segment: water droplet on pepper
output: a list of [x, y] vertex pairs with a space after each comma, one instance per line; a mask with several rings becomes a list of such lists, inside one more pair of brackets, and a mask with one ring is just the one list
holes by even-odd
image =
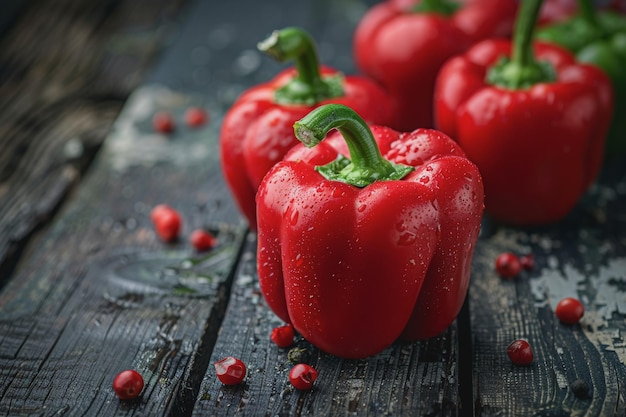
[[407, 231], [399, 235], [398, 239], [397, 244], [403, 246], [408, 246], [412, 244], [416, 241], [416, 234], [412, 232]]
[[337, 188], [334, 188], [332, 192], [332, 196], [336, 198], [342, 197], [346, 194], [343, 191], [336, 187]]
[[299, 212], [296, 210], [292, 210], [290, 217], [290, 221], [291, 225], [296, 225], [298, 221], [299, 216]]

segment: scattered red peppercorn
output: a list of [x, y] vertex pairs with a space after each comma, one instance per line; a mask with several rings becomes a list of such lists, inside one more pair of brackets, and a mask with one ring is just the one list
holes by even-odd
[[246, 366], [240, 359], [230, 356], [228, 356], [214, 363], [214, 365], [218, 379], [225, 385], [235, 385], [241, 383], [244, 379], [246, 375]]
[[206, 251], [211, 249], [215, 247], [217, 243], [216, 238], [206, 230], [198, 229], [194, 230], [190, 236], [190, 241], [194, 248], [198, 251]]
[[520, 258], [520, 263], [523, 269], [526, 270], [530, 270], [534, 269], [535, 264], [534, 255], [532, 254], [528, 254], [523, 256]]
[[116, 394], [120, 399], [125, 400], [137, 398], [140, 394], [144, 386], [144, 381], [140, 373], [134, 370], [126, 370], [119, 373], [115, 378], [112, 385]]
[[164, 241], [169, 242], [174, 241], [178, 236], [182, 223], [180, 214], [174, 209], [169, 206], [164, 204], [160, 204], [153, 208], [151, 212], [151, 218], [158, 236]]
[[495, 268], [497, 272], [502, 278], [511, 279], [515, 277], [521, 273], [522, 267], [520, 260], [516, 255], [510, 252], [506, 252], [499, 255], [496, 259], [495, 264]]
[[169, 113], [165, 111], [160, 111], [155, 113], [152, 120], [153, 128], [158, 132], [165, 133], [169, 133], [173, 132], [175, 128], [175, 124], [173, 116]]
[[206, 112], [202, 109], [198, 107], [191, 107], [186, 110], [184, 115], [184, 119], [187, 126], [194, 128], [199, 127], [205, 124], [208, 120], [208, 116]]
[[555, 313], [559, 320], [564, 324], [573, 325], [578, 323], [584, 314], [584, 307], [582, 303], [578, 300], [574, 298], [568, 297], [561, 300], [556, 306]]
[[511, 361], [515, 364], [521, 366], [528, 366], [533, 362], [534, 356], [532, 349], [530, 345], [526, 340], [519, 339], [514, 341], [509, 345], [507, 349], [507, 353]]
[[289, 375], [289, 379], [291, 383], [296, 389], [303, 390], [308, 390], [312, 388], [314, 382], [318, 376], [318, 372], [311, 366], [307, 364], [299, 363], [293, 367], [290, 371]]
[[292, 345], [295, 335], [294, 327], [290, 324], [286, 324], [286, 325], [274, 328], [272, 331], [270, 338], [276, 345], [282, 348], [286, 348]]

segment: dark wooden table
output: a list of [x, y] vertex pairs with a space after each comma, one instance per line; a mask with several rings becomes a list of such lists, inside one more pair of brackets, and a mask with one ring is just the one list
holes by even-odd
[[[485, 220], [474, 260], [468, 300], [457, 321], [442, 336], [416, 344], [396, 344], [368, 360], [344, 360], [322, 353], [301, 339], [297, 343], [321, 374], [311, 392], [296, 392], [288, 383], [289, 353], [269, 341], [270, 330], [280, 323], [260, 297], [254, 262], [256, 241], [235, 208], [221, 176], [217, 147], [221, 117], [241, 91], [272, 77], [282, 67], [256, 51], [256, 43], [276, 28], [299, 26], [310, 32], [317, 40], [322, 61], [347, 73], [355, 73], [350, 47], [356, 21], [374, 1], [255, 1], [73, 0], [6, 0], [0, 7], [0, 385], [0, 416], [32, 416], [379, 415], [402, 416], [626, 416], [626, 172], [623, 160], [608, 164], [599, 180], [567, 219], [551, 227], [527, 229], [502, 228]], [[185, 222], [179, 241], [166, 245], [156, 237], [149, 218], [150, 209], [161, 202], [179, 209]], [[534, 254], [537, 266], [511, 282], [500, 279], [492, 268], [496, 256], [503, 251]], [[142, 397], [133, 401], [119, 401], [110, 387], [115, 374], [130, 367], [139, 370], [147, 381]], [[228, 354], [242, 358], [249, 368], [244, 384], [226, 388], [216, 380], [212, 363]], [[553, 315], [554, 304], [567, 295], [582, 299], [587, 310], [580, 325], [564, 326]], [[505, 347], [516, 338], [527, 338], [535, 349], [535, 361], [529, 368], [512, 365]], [[212, 252], [196, 253], [187, 240], [192, 229], [207, 227], [217, 235], [220, 244]], [[150, 118], [158, 110], [168, 110], [180, 121], [173, 135], [154, 132]], [[193, 130], [182, 123], [182, 113], [191, 105], [203, 106], [211, 115], [208, 125]], [[590, 394], [581, 399], [570, 387], [577, 379], [587, 382]]]

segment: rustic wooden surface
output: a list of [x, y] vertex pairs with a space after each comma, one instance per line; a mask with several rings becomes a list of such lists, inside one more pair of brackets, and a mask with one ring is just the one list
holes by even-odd
[[[600, 179], [570, 216], [556, 226], [528, 229], [512, 229], [486, 224], [474, 260], [474, 278], [470, 289], [471, 325], [474, 350], [474, 383], [477, 407], [483, 415], [499, 415], [503, 410], [514, 415], [568, 416], [626, 416], [626, 345], [624, 341], [626, 302], [626, 172], [623, 162], [616, 161], [607, 165]], [[537, 266], [511, 282], [496, 277], [492, 264], [496, 256], [503, 251], [534, 254]], [[531, 367], [521, 369], [510, 364], [504, 352], [511, 340], [525, 338], [534, 346], [535, 361]], [[587, 309], [579, 325], [571, 326], [560, 323], [553, 313], [556, 304], [564, 297], [579, 298]], [[570, 386], [577, 380], [584, 380], [590, 387], [589, 395], [585, 398], [575, 396]]]
[[6, 281], [29, 240], [37, 230], [47, 225], [57, 209], [80, 180], [103, 141], [129, 95], [138, 85], [173, 30], [174, 18], [180, 15], [181, 1], [150, 1], [120, 2], [112, 0], [88, 2], [82, 0], [38, 1], [6, 0], [0, 7], [3, 15], [0, 48], [0, 285]]
[[[548, 228], [512, 229], [485, 221], [475, 257], [469, 300], [456, 323], [442, 336], [419, 343], [394, 345], [375, 357], [361, 360], [343, 360], [327, 355], [299, 338], [295, 347], [304, 348], [321, 375], [311, 392], [295, 392], [288, 383], [289, 350], [276, 347], [268, 340], [271, 329], [280, 323], [260, 296], [255, 269], [255, 234], [248, 233], [222, 181], [216, 147], [221, 117], [237, 95], [250, 86], [271, 78], [281, 66], [255, 51], [256, 43], [274, 29], [294, 25], [310, 30], [318, 42], [322, 61], [348, 73], [355, 72], [350, 50], [352, 32], [359, 17], [373, 1], [301, 1], [275, 0], [259, 9], [255, 2], [129, 1], [35, 0], [11, 9], [16, 18], [1, 20], [0, 46], [0, 414], [9, 416], [110, 415], [224, 415], [621, 416], [626, 415], [626, 345], [623, 338], [626, 312], [626, 173], [620, 160], [605, 169], [603, 176], [567, 220]], [[170, 245], [157, 240], [148, 217], [151, 207], [164, 201], [181, 211], [184, 223], [180, 239]], [[512, 281], [502, 281], [492, 268], [496, 256], [503, 251], [535, 254], [536, 267]], [[118, 401], [110, 387], [116, 372], [133, 367], [146, 377], [146, 389], [137, 401]], [[249, 365], [247, 381], [236, 387], [223, 387], [215, 378], [212, 363], [226, 355], [237, 355]], [[580, 325], [564, 326], [552, 314], [556, 302], [566, 296], [580, 297], [588, 309]], [[514, 367], [506, 357], [506, 346], [515, 338], [527, 338], [535, 349], [535, 362], [529, 367]], [[209, 253], [196, 253], [186, 239], [193, 229], [206, 226], [219, 238], [219, 246]], [[170, 110], [180, 122], [172, 135], [154, 133], [150, 119], [157, 110]], [[194, 104], [208, 109], [211, 121], [200, 129], [190, 129], [181, 122], [184, 110]], [[576, 397], [569, 385], [579, 378], [591, 386], [588, 398]]]

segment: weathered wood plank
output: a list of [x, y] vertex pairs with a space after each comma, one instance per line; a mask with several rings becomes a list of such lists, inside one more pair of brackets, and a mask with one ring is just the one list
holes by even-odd
[[[122, 415], [140, 413], [147, 415], [187, 415], [199, 389], [199, 377], [204, 374], [229, 295], [233, 268], [238, 256], [245, 230], [237, 212], [224, 192], [217, 159], [216, 124], [197, 130], [181, 127], [176, 133], [166, 136], [152, 132], [151, 117], [158, 110], [166, 109], [179, 118], [189, 105], [205, 105], [201, 98], [173, 93], [160, 87], [144, 87], [132, 96], [81, 186], [33, 251], [18, 274], [5, 287], [0, 295], [0, 415]], [[150, 209], [158, 203], [168, 203], [180, 211], [184, 221], [180, 239], [171, 245], [156, 239], [149, 217]], [[146, 378], [145, 392], [137, 402], [119, 402], [110, 387], [116, 373], [134, 367]], [[209, 226], [221, 244], [209, 253], [196, 253], [187, 239], [192, 229]]]
[[271, 329], [284, 323], [272, 313], [262, 297], [258, 285], [255, 260], [256, 238], [251, 233], [236, 274], [232, 296], [211, 361], [215, 362], [226, 356], [237, 356], [248, 366], [248, 374], [244, 383], [233, 387], [225, 386], [216, 378], [214, 368], [210, 366], [202, 384], [197, 402], [193, 412], [193, 416], [214, 415], [284, 415], [295, 416], [330, 415], [334, 416], [351, 415], [365, 416], [386, 415], [459, 416], [459, 381], [457, 361], [458, 350], [456, 325], [452, 326], [444, 335], [421, 343], [398, 343], [371, 358], [356, 360], [345, 360], [323, 353], [299, 337], [293, 347], [307, 350], [308, 362], [318, 370], [319, 376], [312, 391], [299, 392], [290, 385], [288, 373], [293, 363], [288, 356], [291, 349], [278, 348], [270, 339]]
[[183, 1], [139, 1], [135, 2], [70, 0], [54, 1], [33, 0], [21, 6], [21, 12], [0, 40], [0, 286], [7, 280], [26, 244], [36, 231], [46, 225], [86, 170], [130, 93], [137, 87], [151, 61], [166, 40], [166, 25], [179, 14]]
[[[542, 228], [527, 229], [487, 227], [478, 247], [474, 263], [474, 279], [470, 289], [470, 297], [474, 358], [477, 415], [546, 416], [620, 416], [626, 414], [626, 346], [624, 339], [626, 308], [626, 234], [626, 176], [622, 170], [608, 166], [603, 179], [589, 194], [571, 216], [558, 225]], [[536, 269], [524, 273], [513, 281], [503, 280], [496, 275], [493, 265], [498, 254], [505, 251], [535, 254]], [[557, 303], [564, 297], [576, 297], [585, 304], [586, 311], [580, 325], [570, 326], [560, 323], [553, 312]], [[510, 362], [506, 354], [508, 344], [518, 338], [527, 339], [534, 349], [535, 360], [531, 367], [517, 367]], [[589, 398], [577, 398], [570, 385], [579, 378], [590, 386]]]

